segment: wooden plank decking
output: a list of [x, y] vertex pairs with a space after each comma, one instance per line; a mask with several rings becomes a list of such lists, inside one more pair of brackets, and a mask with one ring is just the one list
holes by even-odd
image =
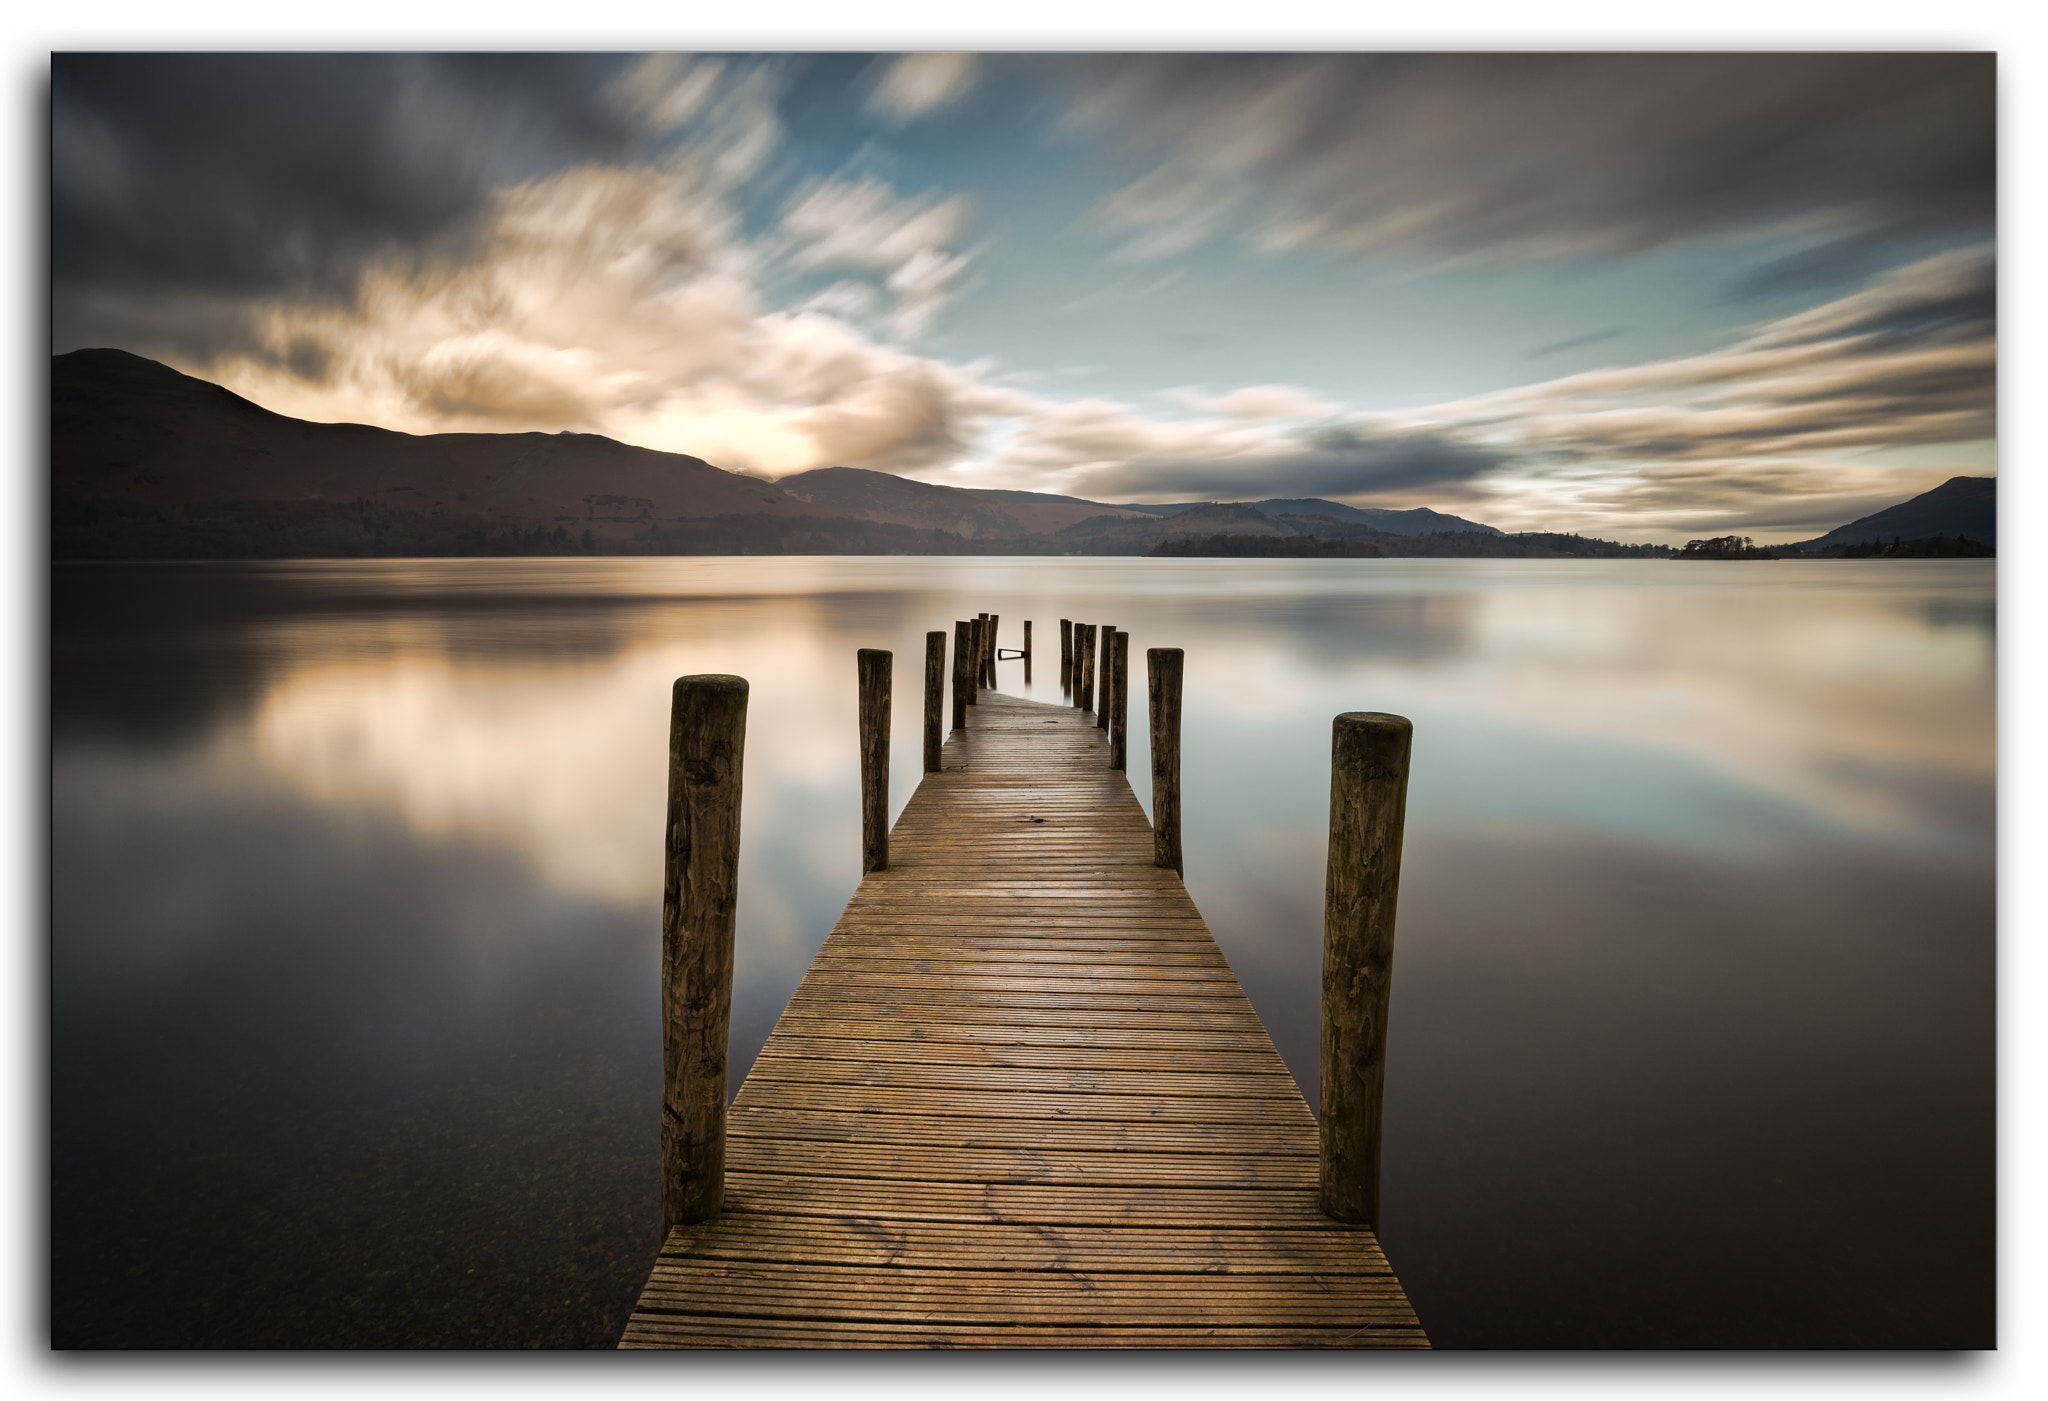
[[718, 1219], [672, 1232], [620, 1343], [627, 1347], [1427, 1347], [1425, 1335], [1369, 1229], [1332, 1222], [1317, 1209], [1317, 1124], [1177, 874], [1153, 867], [1151, 827], [1089, 713], [985, 692], [944, 748], [944, 773], [927, 774], [890, 834], [890, 869], [866, 876], [810, 967], [736, 1098], [730, 1118], [725, 1207]]

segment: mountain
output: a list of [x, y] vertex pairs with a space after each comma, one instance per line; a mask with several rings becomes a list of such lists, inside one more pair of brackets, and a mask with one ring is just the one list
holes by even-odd
[[[1348, 523], [1367, 526], [1379, 532], [1398, 535], [1468, 532], [1497, 535], [1504, 533], [1494, 527], [1425, 508], [1402, 510], [1374, 507], [1356, 507], [1320, 498], [1273, 499], [1247, 503], [1233, 503], [1273, 516], [1330, 517]], [[1133, 505], [1125, 509], [1166, 517], [1220, 503], [1187, 502]]]
[[1267, 514], [1310, 517], [1325, 516], [1367, 526], [1384, 533], [1411, 536], [1439, 533], [1466, 532], [1499, 535], [1503, 533], [1496, 528], [1425, 508], [1402, 510], [1374, 507], [1356, 507], [1323, 499], [1272, 499], [1251, 503], [1253, 508]]
[[125, 351], [92, 348], [52, 357], [52, 500], [60, 518], [89, 511], [96, 520], [178, 519], [196, 508], [268, 506], [267, 516], [312, 519], [350, 510], [362, 517], [432, 515], [484, 530], [536, 529], [608, 541], [628, 539], [658, 523], [757, 513], [786, 518], [826, 517], [834, 514], [791, 497], [772, 484], [727, 472], [694, 457], [642, 448], [583, 433], [458, 433], [414, 435], [364, 425], [311, 423], [271, 412], [219, 386]]
[[1099, 516], [1149, 518], [1134, 509], [1039, 493], [952, 487], [921, 482], [878, 471], [839, 466], [813, 470], [781, 479], [779, 487], [798, 499], [861, 519], [947, 532], [969, 539], [1006, 538], [1047, 533]]
[[1816, 538], [1792, 547], [1804, 551], [1822, 550], [1896, 538], [1908, 541], [1961, 534], [1973, 541], [1996, 547], [1996, 477], [1958, 476], [1925, 493], [1849, 523]]
[[771, 483], [725, 471], [694, 457], [639, 448], [587, 433], [409, 434], [362, 425], [311, 423], [271, 412], [216, 385], [124, 351], [94, 348], [53, 357], [51, 364], [51, 549], [53, 559], [302, 558], [565, 554], [1002, 554], [1143, 555], [1162, 541], [1201, 537], [1301, 543], [1258, 550], [1334, 552], [1338, 541], [1378, 542], [1381, 554], [1527, 554], [1494, 529], [1433, 511], [1354, 507], [1316, 498], [1135, 507], [1043, 493], [938, 486], [866, 469], [827, 467]]

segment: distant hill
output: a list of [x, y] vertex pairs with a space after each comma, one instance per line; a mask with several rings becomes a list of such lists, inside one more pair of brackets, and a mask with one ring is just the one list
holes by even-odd
[[839, 466], [813, 470], [781, 479], [778, 485], [795, 498], [856, 518], [954, 534], [967, 539], [1008, 538], [1049, 533], [1098, 515], [1147, 519], [1136, 510], [1066, 497], [1020, 491], [961, 488], [925, 483], [874, 470]]
[[1586, 558], [1662, 558], [1671, 556], [1669, 547], [1658, 545], [1628, 545], [1586, 537], [1545, 533], [1506, 534], [1476, 531], [1436, 532], [1425, 535], [1399, 535], [1354, 526], [1333, 539], [1328, 532], [1330, 517], [1279, 517], [1297, 533], [1287, 537], [1221, 531], [1207, 535], [1186, 535], [1161, 541], [1149, 552], [1153, 557], [1258, 558], [1500, 558], [1535, 559]]
[[659, 452], [584, 433], [408, 434], [364, 425], [311, 423], [271, 412], [214, 384], [125, 351], [95, 348], [52, 357], [50, 540], [53, 559], [300, 558], [569, 554], [817, 554], [1144, 555], [1163, 541], [1226, 538], [1228, 548], [1280, 554], [1503, 556], [1604, 553], [1624, 548], [1562, 535], [1535, 541], [1434, 511], [1355, 507], [1315, 498], [1135, 507], [1043, 493], [939, 486], [860, 468], [828, 467], [769, 483], [681, 454]]
[[1364, 525], [1388, 534], [1414, 536], [1438, 533], [1473, 532], [1498, 535], [1503, 533], [1496, 528], [1425, 508], [1402, 510], [1374, 507], [1357, 507], [1321, 499], [1272, 499], [1251, 503], [1253, 508], [1267, 514], [1310, 517], [1324, 516]]
[[1969, 540], [1996, 548], [1996, 477], [1957, 476], [1929, 491], [1790, 548], [1808, 552], [1898, 539], [1912, 541], [1937, 536], [1966, 536]]
[[1425, 508], [1402, 510], [1374, 507], [1358, 507], [1318, 498], [1283, 499], [1276, 498], [1247, 503], [1193, 502], [1131, 505], [1125, 509], [1166, 517], [1218, 504], [1238, 504], [1265, 514], [1279, 516], [1327, 517], [1372, 528], [1383, 533], [1401, 535], [1461, 532], [1503, 534], [1497, 528]]
[[337, 521], [351, 512], [367, 535], [381, 522], [404, 533], [432, 535], [419, 516], [471, 533], [518, 532], [578, 541], [587, 530], [596, 544], [628, 540], [659, 523], [762, 514], [792, 520], [833, 515], [790, 496], [772, 484], [727, 472], [694, 457], [635, 447], [589, 433], [409, 434], [363, 425], [311, 423], [271, 412], [219, 386], [125, 351], [89, 348], [52, 358], [51, 493], [59, 546], [103, 523], [134, 535], [152, 522], [169, 525], [193, 515], [291, 530], [291, 521]]

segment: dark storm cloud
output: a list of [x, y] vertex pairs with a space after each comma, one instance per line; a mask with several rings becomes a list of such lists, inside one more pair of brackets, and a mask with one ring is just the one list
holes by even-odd
[[589, 55], [58, 54], [52, 62], [52, 265], [58, 304], [58, 341], [136, 313], [136, 298], [234, 301], [267, 294], [345, 302], [367, 260], [395, 252], [459, 248], [486, 210], [493, 186], [583, 159], [612, 159], [633, 151], [640, 129], [606, 91], [624, 60]]
[[1159, 164], [1104, 205], [1103, 218], [1132, 232], [1132, 254], [1169, 254], [1235, 229], [1265, 243], [1419, 255], [1539, 258], [1629, 253], [1705, 237], [1795, 226], [1826, 240], [1892, 240], [1990, 224], [1995, 191], [1995, 58], [1988, 54], [1669, 54], [1167, 55], [1077, 61], [1086, 88], [1071, 111], [1076, 125], [1112, 132]]
[[1222, 500], [1298, 497], [1334, 498], [1428, 488], [1454, 488], [1505, 464], [1502, 454], [1424, 433], [1382, 435], [1339, 425], [1309, 434], [1301, 449], [1265, 455], [1211, 458], [1144, 458], [1089, 474], [1089, 488], [1141, 496], [1164, 494]]

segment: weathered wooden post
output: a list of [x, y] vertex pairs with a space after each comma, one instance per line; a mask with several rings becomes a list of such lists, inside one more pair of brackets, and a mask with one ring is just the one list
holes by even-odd
[[1072, 704], [1076, 708], [1086, 709], [1086, 701], [1082, 694], [1082, 659], [1085, 648], [1085, 637], [1087, 625], [1075, 621], [1073, 628], [1073, 651], [1071, 673]]
[[1110, 729], [1110, 769], [1121, 772], [1127, 768], [1128, 712], [1127, 681], [1128, 632], [1117, 631], [1112, 635], [1109, 712], [1112, 718]]
[[1180, 804], [1180, 731], [1184, 650], [1170, 647], [1147, 649], [1149, 731], [1155, 844], [1154, 865], [1184, 875], [1181, 841]]
[[1077, 682], [1077, 705], [1085, 711], [1093, 712], [1096, 704], [1094, 690], [1095, 684], [1098, 625], [1089, 624], [1082, 627], [1079, 663], [1081, 674]]
[[944, 694], [945, 635], [943, 631], [927, 631], [926, 638], [924, 717], [924, 772], [937, 772], [941, 770], [942, 725]]
[[960, 729], [966, 724], [966, 707], [971, 701], [973, 689], [969, 663], [972, 634], [971, 622], [956, 619], [954, 641], [954, 658], [952, 670], [952, 729]]
[[979, 660], [986, 614], [970, 621], [969, 655], [967, 664], [969, 681], [966, 704], [978, 705], [978, 691], [981, 685], [981, 674]]
[[692, 675], [675, 681], [672, 696], [662, 927], [663, 1106], [661, 1120], [661, 1231], [664, 1242], [675, 1225], [708, 1220], [721, 1209], [726, 1135], [727, 1083], [744, 740], [749, 684], [737, 675]]
[[1326, 891], [1320, 1051], [1320, 1195], [1323, 1212], [1334, 1218], [1379, 1229], [1382, 1110], [1393, 948], [1412, 727], [1408, 719], [1385, 713], [1353, 712], [1335, 717]]
[[1113, 659], [1114, 625], [1104, 624], [1101, 631], [1100, 658], [1098, 667], [1099, 681], [1096, 687], [1096, 728], [1107, 731], [1110, 722], [1111, 674]]
[[1023, 678], [1027, 688], [1031, 682], [1033, 654], [1032, 647], [1032, 620], [1027, 619], [1024, 623], [1023, 632]]
[[863, 838], [863, 874], [882, 871], [888, 866], [888, 775], [893, 654], [889, 651], [863, 648], [857, 654]]
[[993, 614], [989, 615], [986, 649], [984, 663], [988, 687], [993, 690], [998, 687], [998, 681], [996, 664], [999, 650], [999, 615]]
[[1062, 618], [1060, 622], [1061, 638], [1061, 672], [1060, 677], [1063, 690], [1071, 688], [1073, 667], [1073, 625], [1070, 620]]

